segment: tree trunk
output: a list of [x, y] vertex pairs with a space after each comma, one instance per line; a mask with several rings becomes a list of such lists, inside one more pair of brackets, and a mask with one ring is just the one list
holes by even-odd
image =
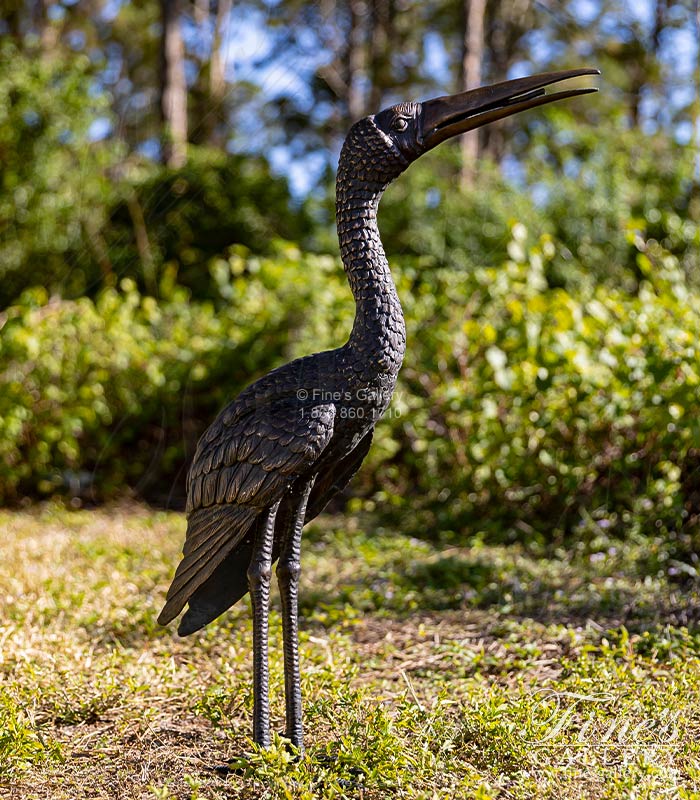
[[211, 105], [212, 124], [208, 132], [208, 143], [217, 145], [217, 130], [223, 121], [226, 83], [225, 78], [226, 61], [222, 52], [222, 46], [226, 40], [230, 16], [232, 8], [232, 0], [219, 0], [217, 10], [209, 69], [209, 94]]
[[195, 26], [201, 27], [205, 25], [209, 17], [209, 8], [210, 4], [209, 0], [194, 0], [193, 7]]
[[[465, 28], [462, 67], [462, 84], [465, 91], [479, 86], [481, 82], [481, 70], [484, 47], [484, 23], [486, 4], [486, 0], [464, 0]], [[475, 178], [480, 151], [479, 142], [479, 130], [473, 130], [461, 136], [462, 165], [461, 178], [463, 186], [473, 185]]]
[[[693, 135], [695, 151], [695, 165], [694, 176], [696, 181], [700, 181], [700, 46], [696, 52], [696, 60], [694, 73], [695, 93], [691, 111], [693, 119]], [[700, 42], [700, 0], [695, 0], [694, 7], [694, 21], [696, 38], [696, 42]]]
[[[482, 82], [486, 77], [498, 81], [506, 79], [510, 68], [515, 62], [527, 56], [527, 46], [523, 46], [523, 37], [536, 26], [538, 17], [534, 10], [536, 5], [553, 17], [557, 13], [548, 6], [558, 7], [561, 3], [541, 1], [536, 4], [529, 0], [492, 0], [487, 5], [486, 12], [484, 41], [488, 54], [487, 59], [491, 73], [487, 76], [482, 75]], [[484, 128], [480, 140], [481, 147], [480, 156], [488, 155], [491, 160], [501, 161], [507, 149], [507, 138], [508, 120], [502, 120]], [[563, 37], [571, 36], [570, 32]]]
[[147, 229], [142, 209], [135, 191], [127, 195], [127, 206], [132, 222], [135, 235], [137, 249], [140, 257], [146, 290], [153, 296], [157, 296], [156, 269]]
[[161, 0], [162, 33], [161, 38], [161, 103], [162, 135], [162, 158], [164, 163], [175, 168], [182, 166], [186, 159], [186, 153], [188, 129], [187, 118], [187, 89], [184, 65], [184, 46], [181, 30], [181, 12], [179, 0]]
[[50, 53], [55, 47], [57, 43], [57, 28], [50, 23], [48, 17], [48, 0], [34, 0], [32, 12], [32, 26], [40, 41], [42, 53], [45, 54]]
[[218, 5], [212, 47], [210, 71], [210, 92], [213, 98], [222, 101], [225, 90], [225, 70], [226, 64], [221, 51], [222, 44], [226, 40], [230, 16], [233, 4], [231, 0], [219, 0]]
[[392, 71], [391, 56], [395, 45], [393, 33], [393, 4], [391, 0], [374, 0], [372, 4], [371, 22], [372, 26], [370, 45], [371, 87], [369, 105], [370, 114], [379, 111], [382, 104], [385, 92], [392, 82]]
[[363, 18], [367, 12], [365, 3], [361, 0], [350, 0], [349, 6], [350, 14], [350, 27], [347, 44], [345, 65], [346, 69], [346, 78], [345, 82], [347, 89], [346, 100], [349, 119], [351, 123], [365, 115], [365, 99], [362, 87], [362, 76], [364, 57], [364, 22]]

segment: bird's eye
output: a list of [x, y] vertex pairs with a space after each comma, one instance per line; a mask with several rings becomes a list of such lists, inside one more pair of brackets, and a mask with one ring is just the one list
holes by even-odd
[[408, 123], [406, 119], [402, 117], [397, 117], [393, 122], [392, 126], [393, 130], [398, 131], [396, 132], [401, 132], [405, 131], [408, 127]]

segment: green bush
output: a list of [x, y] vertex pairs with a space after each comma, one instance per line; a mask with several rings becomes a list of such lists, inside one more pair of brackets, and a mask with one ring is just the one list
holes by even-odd
[[700, 186], [694, 173], [694, 150], [662, 132], [650, 134], [629, 126], [626, 110], [602, 114], [598, 124], [578, 120], [572, 107], [560, 106], [531, 121], [533, 133], [525, 162], [527, 195], [538, 199], [540, 229], [551, 234], [557, 245], [557, 254], [547, 266], [549, 283], [570, 287], [577, 282], [592, 280], [610, 286], [623, 286], [631, 293], [636, 292], [645, 275], [639, 268], [636, 248], [630, 232], [642, 231], [646, 238], [657, 240], [674, 257], [693, 286], [700, 286]]
[[286, 179], [272, 175], [269, 164], [261, 157], [223, 153], [213, 149], [190, 146], [186, 165], [178, 169], [149, 164], [127, 171], [119, 188], [122, 197], [111, 206], [109, 223], [105, 226], [104, 235], [113, 273], [120, 278], [131, 277], [143, 291], [157, 296], [159, 283], [165, 273], [190, 290], [194, 298], [205, 299], [216, 298], [216, 290], [208, 266], [212, 258], [223, 258], [231, 246], [242, 245], [259, 254], [273, 254], [276, 240], [302, 241], [309, 232], [310, 220], [303, 207], [292, 207]]
[[499, 264], [506, 258], [511, 225], [517, 220], [534, 229], [546, 229], [547, 221], [533, 204], [529, 192], [519, 190], [504, 178], [498, 166], [485, 160], [481, 163], [476, 184], [467, 188], [459, 185], [460, 151], [455, 146], [434, 152], [412, 165], [403, 177], [390, 187], [382, 201], [379, 223], [384, 244], [391, 260], [408, 256], [420, 258], [423, 265], [472, 271], [474, 265], [486, 259], [490, 264]]
[[113, 142], [95, 141], [90, 137], [91, 126], [98, 118], [107, 123], [110, 114], [107, 97], [95, 91], [90, 75], [93, 66], [85, 55], [66, 60], [58, 55], [52, 58], [32, 57], [22, 52], [6, 37], [0, 44], [0, 308], [13, 301], [23, 289], [35, 285], [61, 286], [64, 292], [78, 291], [100, 276], [100, 261], [106, 259], [101, 231], [112, 192], [108, 172], [117, 162], [122, 147]]
[[[682, 533], [697, 525], [699, 511], [700, 421], [696, 412], [700, 365], [700, 295], [689, 290], [676, 258], [637, 235], [631, 241], [643, 279], [637, 297], [597, 287], [576, 294], [546, 287], [545, 272], [557, 253], [548, 236], [531, 243], [524, 225], [516, 224], [508, 248], [509, 258], [497, 267], [431, 269], [408, 257], [395, 270], [408, 322], [409, 348], [392, 407], [378, 428], [374, 446], [354, 488], [418, 536], [485, 534], [508, 538], [556, 537], [588, 525], [592, 530]], [[4, 499], [59, 490], [104, 497], [121, 493], [127, 485], [146, 495], [168, 495], [198, 436], [224, 402], [257, 376], [285, 359], [342, 343], [350, 328], [353, 308], [341, 266], [331, 257], [303, 255], [293, 247], [279, 244], [275, 256], [253, 257], [240, 249], [209, 264], [222, 304], [188, 302], [184, 290], [171, 290], [167, 302], [141, 296], [130, 281], [91, 300], [51, 300], [37, 291], [4, 314], [0, 334], [0, 470], [0, 491]]]
[[696, 524], [700, 506], [700, 419], [696, 413], [700, 375], [700, 295], [689, 291], [676, 259], [652, 243], [634, 236], [639, 271], [646, 276], [636, 297], [598, 287], [573, 295], [562, 289], [547, 290], [546, 267], [557, 254], [548, 236], [528, 246], [525, 227], [514, 225], [507, 263], [469, 273], [441, 270], [428, 274], [403, 271], [403, 296], [409, 321], [409, 349], [401, 378], [393, 417], [390, 413], [371, 459], [373, 468], [385, 479], [380, 498], [385, 505], [411, 505], [410, 525], [426, 536], [442, 530], [482, 532], [513, 537], [554, 536], [595, 520], [599, 529], [678, 530], [683, 522]]
[[[131, 279], [123, 279], [120, 291], [105, 289], [94, 299], [66, 300], [48, 297], [44, 289], [31, 290], [0, 317], [0, 501], [13, 501], [24, 495], [40, 495], [59, 491], [99, 499], [121, 494], [130, 486], [146, 496], [164, 499], [184, 481], [183, 461], [192, 454], [197, 438], [222, 405], [252, 380], [291, 355], [297, 330], [313, 316], [308, 271], [338, 270], [334, 260], [321, 257], [302, 259], [297, 249], [280, 247], [275, 259], [243, 258], [240, 251], [210, 264], [213, 280], [226, 295], [227, 305], [218, 311], [213, 302], [192, 303], [184, 289], [162, 288], [171, 298], [164, 302], [140, 295]], [[325, 335], [322, 323], [314, 335]]]
[[125, 146], [114, 139], [94, 138], [113, 123], [108, 96], [96, 90], [93, 78], [95, 67], [86, 56], [44, 58], [20, 52], [10, 40], [0, 44], [0, 309], [15, 301], [23, 290], [40, 284], [67, 297], [94, 296], [100, 288], [116, 286], [123, 277], [132, 278], [141, 290], [156, 295], [163, 276], [188, 288], [196, 298], [216, 297], [207, 265], [212, 258], [224, 255], [230, 246], [240, 244], [260, 253], [273, 253], [275, 239], [303, 240], [309, 232], [310, 218], [302, 206], [292, 206], [286, 179], [274, 176], [264, 157], [234, 155], [202, 147], [190, 146], [187, 163], [180, 169], [170, 169], [134, 155], [124, 160]]

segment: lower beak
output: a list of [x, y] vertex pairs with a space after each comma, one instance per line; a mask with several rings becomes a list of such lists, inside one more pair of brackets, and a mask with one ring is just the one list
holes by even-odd
[[598, 69], [579, 69], [547, 73], [507, 81], [449, 96], [440, 97], [422, 103], [419, 142], [428, 150], [449, 138], [527, 109], [558, 100], [594, 92], [596, 88], [580, 88], [546, 94], [543, 87], [571, 78], [600, 74]]

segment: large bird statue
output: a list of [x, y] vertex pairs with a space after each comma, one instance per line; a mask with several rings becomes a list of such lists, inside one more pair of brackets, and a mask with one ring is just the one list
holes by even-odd
[[404, 317], [377, 228], [377, 207], [383, 192], [412, 162], [443, 141], [496, 120], [550, 102], [591, 92], [593, 88], [578, 88], [547, 94], [543, 87], [566, 79], [599, 73], [594, 69], [576, 69], [526, 77], [420, 103], [404, 102], [354, 123], [342, 147], [337, 176], [337, 228], [342, 259], [356, 304], [355, 322], [346, 345], [298, 359], [278, 368], [256, 381], [225, 407], [200, 440], [188, 475], [187, 530], [183, 554], [158, 621], [166, 625], [189, 604], [177, 631], [183, 636], [201, 629], [250, 592], [253, 612], [254, 741], [268, 747], [270, 740], [268, 677], [268, 616], [272, 566], [275, 561], [282, 606], [287, 738], [303, 751], [302, 710], [298, 648], [298, 594], [302, 528], [349, 482], [370, 449], [374, 427], [389, 405], [405, 351]]

